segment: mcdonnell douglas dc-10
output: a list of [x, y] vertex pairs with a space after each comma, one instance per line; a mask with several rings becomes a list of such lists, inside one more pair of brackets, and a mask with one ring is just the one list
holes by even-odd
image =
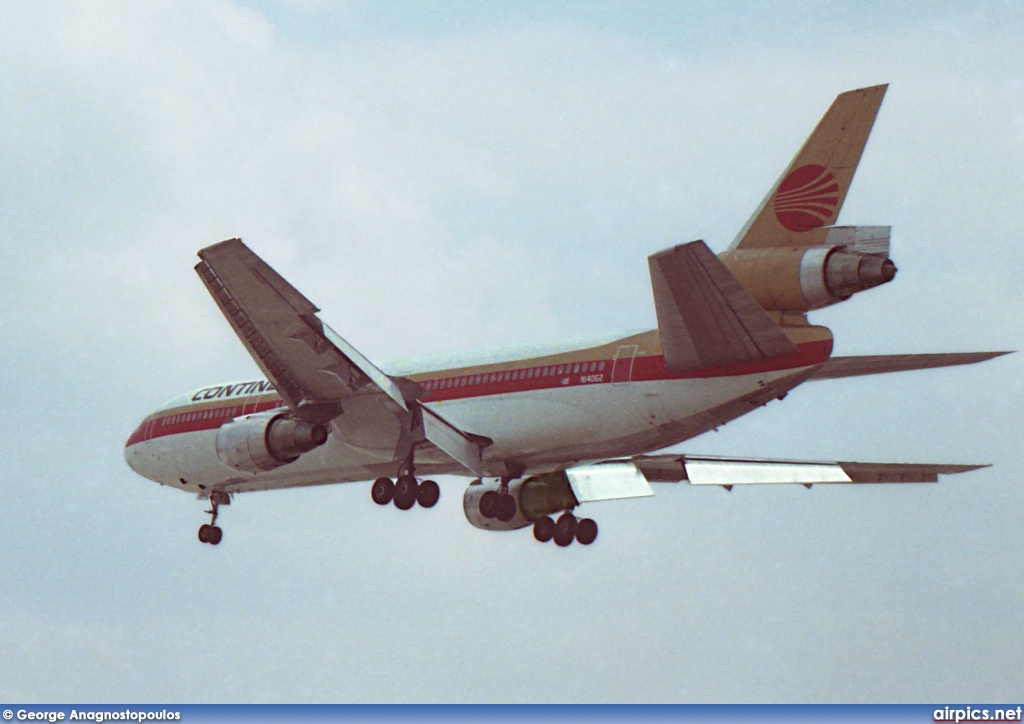
[[807, 313], [893, 280], [897, 269], [889, 257], [889, 226], [834, 226], [886, 90], [884, 85], [845, 92], [838, 97], [726, 252], [715, 255], [702, 240], [676, 246], [648, 257], [657, 321], [656, 330], [584, 344], [442, 356], [378, 368], [316, 316], [320, 310], [237, 238], [201, 249], [196, 272], [267, 379], [207, 386], [174, 399], [144, 419], [126, 442], [126, 461], [140, 475], [210, 500], [212, 520], [199, 529], [199, 541], [216, 545], [223, 539], [217, 510], [241, 492], [370, 480], [372, 501], [402, 509], [434, 507], [441, 492], [436, 482], [416, 475], [465, 475], [473, 478], [464, 493], [463, 509], [470, 524], [489, 531], [530, 527], [541, 542], [592, 544], [597, 535], [597, 523], [572, 513], [580, 503], [653, 495], [650, 483], [685, 482], [696, 485], [867, 483], [935, 482], [938, 476], [977, 469], [972, 465], [794, 461], [710, 457], [677, 453], [653, 454], [718, 427], [764, 405], [808, 381], [973, 363], [1004, 354], [999, 352], [833, 357], [831, 330], [808, 322]]

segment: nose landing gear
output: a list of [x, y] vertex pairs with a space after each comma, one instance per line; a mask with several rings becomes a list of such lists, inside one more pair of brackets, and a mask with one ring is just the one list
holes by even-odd
[[199, 528], [198, 535], [200, 542], [213, 545], [217, 545], [221, 542], [223, 535], [223, 531], [216, 523], [220, 505], [230, 505], [230, 496], [226, 493], [215, 491], [210, 494], [211, 510], [205, 511], [212, 516], [210, 524], [204, 524]]

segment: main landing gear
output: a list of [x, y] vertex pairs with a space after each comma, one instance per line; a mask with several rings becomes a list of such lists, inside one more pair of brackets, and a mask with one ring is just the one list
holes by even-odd
[[382, 477], [375, 480], [371, 489], [371, 496], [374, 502], [382, 506], [392, 502], [399, 510], [408, 510], [418, 503], [422, 508], [431, 508], [439, 501], [440, 491], [438, 484], [432, 480], [418, 482], [413, 474], [407, 473], [399, 476], [394, 483], [390, 478]]
[[597, 538], [598, 528], [596, 522], [589, 518], [577, 519], [571, 512], [566, 511], [555, 521], [549, 516], [545, 516], [535, 521], [534, 526], [534, 537], [541, 542], [547, 542], [553, 539], [556, 545], [563, 547], [570, 545], [574, 539], [582, 545], [590, 545]]
[[212, 515], [210, 524], [204, 524], [199, 528], [198, 535], [200, 542], [214, 545], [218, 545], [221, 541], [224, 533], [220, 527], [215, 525], [218, 515], [220, 505], [226, 505], [230, 504], [230, 496], [226, 493], [214, 491], [210, 494], [211, 510], [205, 511]]

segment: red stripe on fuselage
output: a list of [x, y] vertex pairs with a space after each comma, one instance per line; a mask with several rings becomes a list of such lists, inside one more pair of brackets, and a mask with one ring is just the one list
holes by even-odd
[[[614, 360], [608, 359], [558, 364], [549, 364], [512, 370], [497, 369], [484, 373], [438, 377], [416, 376], [419, 384], [428, 390], [420, 401], [433, 402], [481, 397], [520, 392], [626, 381], [641, 382], [741, 376], [806, 367], [821, 364], [829, 358], [833, 344], [831, 338], [799, 344], [795, 353], [759, 360], [682, 372], [671, 371], [666, 367], [663, 355], [638, 356], [632, 360], [631, 372], [613, 380]], [[236, 399], [225, 405], [210, 408], [206, 402], [199, 411], [190, 406], [160, 412], [145, 421], [133, 432], [125, 447], [144, 441], [175, 434], [215, 429], [243, 414], [250, 414], [283, 407], [282, 399], [273, 395], [253, 405]], [[620, 361], [620, 365], [628, 365], [629, 361]]]
[[126, 448], [140, 442], [170, 435], [186, 433], [219, 428], [225, 423], [239, 416], [246, 415], [284, 407], [279, 396], [255, 403], [241, 404], [240, 400], [234, 400], [231, 404], [215, 407], [204, 406], [200, 409], [193, 409], [198, 406], [183, 407], [159, 413], [141, 424], [132, 434], [126, 443]]
[[[429, 391], [420, 401], [426, 402], [443, 401], [517, 392], [623, 381], [640, 382], [738, 376], [805, 367], [823, 363], [830, 357], [833, 344], [831, 338], [800, 344], [794, 353], [754, 361], [681, 372], [670, 371], [666, 366], [663, 355], [637, 356], [632, 362], [631, 373], [621, 379], [612, 380], [615, 361], [608, 359], [558, 365], [543, 365], [511, 371], [501, 370], [469, 375], [457, 375], [417, 381]], [[627, 360], [619, 364], [630, 365]]]

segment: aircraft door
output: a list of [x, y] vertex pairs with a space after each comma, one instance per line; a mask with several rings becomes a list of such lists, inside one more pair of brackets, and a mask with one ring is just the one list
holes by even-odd
[[613, 384], [624, 384], [631, 381], [632, 371], [635, 356], [638, 349], [638, 345], [621, 345], [617, 351], [613, 363], [611, 379]]

